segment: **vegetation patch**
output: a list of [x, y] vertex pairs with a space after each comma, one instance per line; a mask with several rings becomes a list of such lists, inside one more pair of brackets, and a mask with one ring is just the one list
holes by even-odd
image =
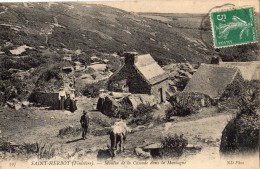
[[76, 136], [80, 135], [80, 134], [82, 130], [82, 128], [80, 127], [74, 128], [73, 126], [70, 126], [66, 127], [62, 129], [59, 130], [59, 132], [58, 137], [62, 138], [67, 137], [73, 135], [71, 136]]
[[1, 138], [0, 141], [0, 151], [3, 152], [11, 153], [24, 154], [35, 154], [39, 152], [39, 147], [38, 143], [28, 143], [18, 144], [14, 144], [5, 139]]
[[236, 90], [232, 92], [239, 98], [237, 98], [240, 111], [234, 118], [229, 121], [227, 125], [224, 129], [222, 133], [221, 141], [220, 150], [223, 154], [229, 154], [246, 153], [257, 152], [259, 149], [259, 120], [260, 98], [260, 87], [259, 82], [255, 81], [249, 82], [246, 81], [243, 87], [237, 89], [241, 90], [241, 93], [237, 93]]
[[175, 134], [174, 136], [170, 136], [170, 135], [167, 136], [162, 139], [161, 140], [162, 147], [160, 151], [163, 158], [178, 157], [179, 157], [183, 154], [184, 150], [188, 144], [188, 140], [186, 138], [185, 139], [183, 134], [179, 135]]
[[153, 107], [149, 105], [142, 104], [138, 105], [136, 110], [133, 112], [133, 116], [130, 122], [130, 124], [132, 124], [143, 125], [148, 123], [152, 121], [153, 119], [153, 115], [154, 107]]
[[171, 97], [170, 97], [169, 101], [171, 104], [173, 106], [169, 108], [165, 111], [166, 119], [170, 120], [170, 117], [175, 116], [186, 116], [191, 114], [195, 114], [203, 107], [207, 107], [211, 105], [212, 103], [212, 99], [208, 98], [210, 97], [205, 95], [204, 94], [191, 92], [180, 92]]
[[88, 96], [94, 98], [98, 97], [99, 93], [100, 88], [101, 89], [104, 89], [106, 86], [106, 80], [101, 80], [90, 84], [86, 84], [83, 88], [78, 90], [79, 92], [80, 90], [82, 94], [86, 96]]

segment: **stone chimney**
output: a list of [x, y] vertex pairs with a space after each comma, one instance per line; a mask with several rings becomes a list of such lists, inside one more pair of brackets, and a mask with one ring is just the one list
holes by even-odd
[[130, 65], [134, 65], [134, 64], [137, 60], [136, 61], [137, 57], [135, 57], [139, 54], [136, 52], [125, 52], [123, 55], [125, 59], [125, 64]]

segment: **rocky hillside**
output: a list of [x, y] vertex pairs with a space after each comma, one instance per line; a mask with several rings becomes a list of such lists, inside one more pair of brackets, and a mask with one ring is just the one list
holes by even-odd
[[89, 66], [91, 57], [96, 56], [109, 61], [108, 66], [113, 73], [119, 67], [120, 63], [118, 54], [127, 51], [135, 51], [141, 53], [150, 53], [160, 65], [165, 65], [171, 63], [188, 62], [196, 64], [200, 62], [208, 63], [213, 55], [220, 54], [225, 54], [226, 60], [235, 60], [240, 57], [245, 58], [256, 59], [259, 53], [259, 49], [256, 44], [216, 51], [212, 47], [212, 42], [209, 21], [206, 14], [159, 14], [133, 13], [110, 7], [101, 5], [92, 5], [84, 3], [2, 3], [0, 6], [0, 92], [0, 100], [11, 98], [18, 94], [25, 89], [24, 96], [28, 96], [37, 80], [44, 70], [52, 69], [53, 64], [58, 67], [64, 66], [64, 60], [69, 60], [69, 66], [76, 61]]
[[[137, 14], [106, 6], [98, 5], [92, 5], [80, 3], [18, 3], [14, 4], [0, 4], [0, 55], [11, 54], [7, 51], [22, 45], [27, 45], [29, 49], [33, 49], [37, 50], [41, 47], [46, 47], [55, 50], [66, 48], [70, 50], [79, 50], [89, 55], [96, 53], [111, 53], [125, 51], [136, 51], [142, 53], [151, 53], [160, 64], [165, 64], [171, 62], [181, 62], [188, 61], [193, 63], [202, 62], [209, 62], [212, 55], [216, 54], [212, 47], [210, 27], [206, 14], [149, 14], [145, 13]], [[253, 52], [246, 54], [255, 58], [260, 50], [254, 45], [246, 48], [240, 47], [228, 51], [228, 53], [234, 53], [237, 55], [253, 48]], [[227, 52], [220, 52], [220, 54]]]
[[[161, 23], [156, 20], [137, 14], [110, 7], [99, 5], [90, 5], [78, 3], [17, 3], [15, 4], [4, 4], [0, 5], [0, 37], [1, 55], [10, 55], [9, 49], [15, 49], [19, 46], [24, 45], [31, 47], [35, 50], [41, 50], [42, 46], [55, 50], [66, 48], [72, 50], [77, 50], [79, 49], [89, 55], [96, 53], [111, 53], [123, 51], [137, 51], [141, 53], [149, 53], [162, 63], [169, 62], [182, 62], [186, 61], [195, 62], [209, 62], [211, 52], [204, 46], [200, 39], [191, 36], [168, 24]], [[186, 21], [179, 20], [177, 24], [181, 24]]]

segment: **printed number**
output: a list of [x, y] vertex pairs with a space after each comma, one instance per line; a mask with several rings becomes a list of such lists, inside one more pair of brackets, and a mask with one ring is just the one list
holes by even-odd
[[226, 14], [218, 14], [217, 16], [217, 20], [222, 21], [222, 20], [226, 20]]

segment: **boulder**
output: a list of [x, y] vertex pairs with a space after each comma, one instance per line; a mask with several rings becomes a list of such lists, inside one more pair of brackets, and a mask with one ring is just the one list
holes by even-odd
[[143, 149], [139, 148], [135, 148], [134, 153], [135, 151], [136, 155], [146, 159], [148, 159], [152, 157], [150, 153], [148, 152], [143, 151]]
[[22, 107], [21, 103], [17, 103], [15, 104], [14, 105], [14, 109], [17, 110], [21, 109]]
[[8, 107], [13, 108], [14, 108], [14, 103], [12, 102], [7, 101], [6, 103]]
[[138, 131], [146, 129], [147, 127], [143, 125], [140, 125], [136, 127], [132, 130], [134, 131]]
[[97, 160], [106, 160], [111, 159], [115, 156], [112, 150], [110, 149], [105, 149], [103, 150], [98, 150], [97, 156]]
[[138, 106], [142, 104], [147, 105], [153, 106], [157, 104], [157, 102], [154, 96], [153, 95], [141, 94], [134, 94], [130, 95], [122, 99], [123, 102], [125, 102], [129, 103], [132, 107], [133, 110], [136, 110]]
[[144, 147], [143, 146], [143, 150], [149, 150], [154, 149], [158, 149], [162, 148], [162, 147], [161, 143], [154, 143], [149, 145], [148, 145]]
[[110, 117], [116, 117], [119, 109], [120, 107], [120, 103], [117, 102], [113, 97], [108, 95], [108, 96], [105, 97], [105, 100], [103, 104], [103, 109], [102, 113]]
[[162, 107], [158, 104], [157, 103], [154, 107], [155, 109], [160, 110], [161, 108]]
[[30, 102], [28, 101], [22, 101], [22, 106], [24, 107], [28, 107], [30, 104]]
[[113, 98], [119, 99], [120, 98], [126, 97], [130, 95], [131, 95], [131, 93], [127, 93], [117, 92], [111, 92], [110, 95], [114, 97]]
[[107, 65], [105, 64], [94, 64], [87, 67], [90, 68], [91, 68], [95, 70], [96, 71], [105, 71], [107, 69]]

